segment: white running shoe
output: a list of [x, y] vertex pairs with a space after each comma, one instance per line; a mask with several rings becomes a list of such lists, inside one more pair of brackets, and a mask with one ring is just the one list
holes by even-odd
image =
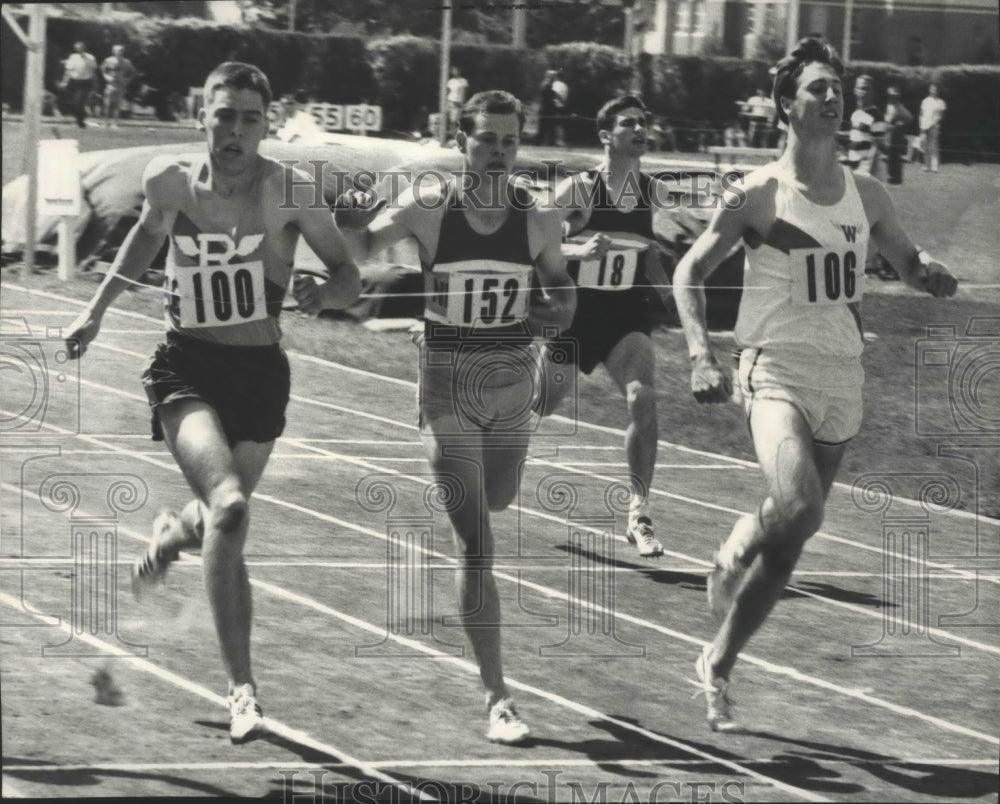
[[163, 582], [169, 565], [179, 557], [177, 551], [166, 555], [160, 550], [160, 544], [169, 532], [178, 527], [183, 527], [178, 515], [170, 510], [164, 509], [157, 514], [153, 521], [153, 536], [147, 548], [134, 565], [131, 579], [133, 595], [138, 599], [158, 584]]
[[235, 688], [230, 694], [228, 698], [231, 719], [230, 726], [230, 739], [232, 744], [236, 745], [246, 743], [257, 739], [263, 735], [265, 730], [263, 719], [262, 710], [255, 697], [255, 690], [251, 684], [245, 684]]
[[695, 668], [698, 681], [691, 681], [700, 688], [693, 697], [704, 694], [706, 699], [707, 711], [707, 721], [711, 731], [729, 731], [739, 728], [731, 714], [732, 702], [728, 695], [729, 681], [718, 676], [712, 676], [707, 656], [712, 646], [706, 646], [700, 654], [695, 664]]
[[658, 557], [663, 554], [663, 546], [655, 537], [651, 519], [645, 516], [641, 516], [629, 523], [626, 535], [629, 542], [637, 548], [639, 556], [646, 558]]
[[706, 579], [706, 587], [708, 602], [711, 610], [717, 619], [721, 620], [725, 618], [731, 607], [748, 568], [739, 564], [732, 568], [726, 568], [721, 563], [719, 553], [713, 555], [714, 565]]
[[530, 729], [521, 719], [517, 712], [512, 699], [506, 698], [494, 704], [489, 713], [489, 726], [486, 736], [490, 741], [506, 744], [518, 744], [530, 736]]

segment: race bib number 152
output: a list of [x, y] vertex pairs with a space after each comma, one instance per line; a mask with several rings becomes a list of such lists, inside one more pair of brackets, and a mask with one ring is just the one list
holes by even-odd
[[864, 274], [863, 267], [858, 271], [858, 257], [853, 250], [841, 252], [818, 248], [791, 250], [792, 302], [801, 305], [832, 305], [849, 303], [859, 300], [863, 293]]
[[507, 326], [524, 320], [528, 312], [531, 266], [519, 266], [519, 270], [494, 273], [456, 270], [438, 273], [430, 272], [425, 274], [425, 284], [428, 295], [425, 308], [425, 316], [431, 320], [452, 325], [484, 327], [488, 328]]

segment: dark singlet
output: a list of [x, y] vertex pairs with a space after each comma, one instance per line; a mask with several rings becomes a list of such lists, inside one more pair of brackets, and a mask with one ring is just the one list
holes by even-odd
[[522, 342], [530, 338], [526, 324], [529, 300], [534, 278], [534, 263], [529, 250], [527, 208], [533, 205], [527, 190], [514, 188], [515, 201], [505, 222], [493, 234], [479, 234], [471, 228], [463, 211], [463, 205], [457, 196], [455, 185], [451, 183], [448, 190], [448, 206], [442, 218], [437, 250], [431, 264], [422, 263], [427, 295], [424, 312], [427, 344], [450, 343], [469, 337], [486, 337], [492, 344], [499, 341]]

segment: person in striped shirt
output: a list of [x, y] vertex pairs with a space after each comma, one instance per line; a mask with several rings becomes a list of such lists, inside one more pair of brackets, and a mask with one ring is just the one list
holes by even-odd
[[851, 115], [848, 150], [844, 163], [856, 173], [863, 175], [877, 175], [878, 156], [884, 149], [886, 130], [883, 113], [874, 102], [874, 82], [870, 75], [862, 74], [856, 80], [854, 90], [856, 107]]

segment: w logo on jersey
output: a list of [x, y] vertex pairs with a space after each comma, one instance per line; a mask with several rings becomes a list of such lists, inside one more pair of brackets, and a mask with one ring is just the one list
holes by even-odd
[[850, 243], [855, 243], [861, 226], [857, 224], [850, 225], [848, 224], [836, 224], [842, 231], [845, 237], [845, 240]]
[[199, 266], [218, 264], [226, 264], [237, 258], [249, 257], [258, 249], [263, 239], [263, 234], [253, 234], [244, 236], [237, 242], [226, 233], [199, 233], [194, 236], [175, 234], [171, 237], [180, 252], [189, 258], [196, 259]]

